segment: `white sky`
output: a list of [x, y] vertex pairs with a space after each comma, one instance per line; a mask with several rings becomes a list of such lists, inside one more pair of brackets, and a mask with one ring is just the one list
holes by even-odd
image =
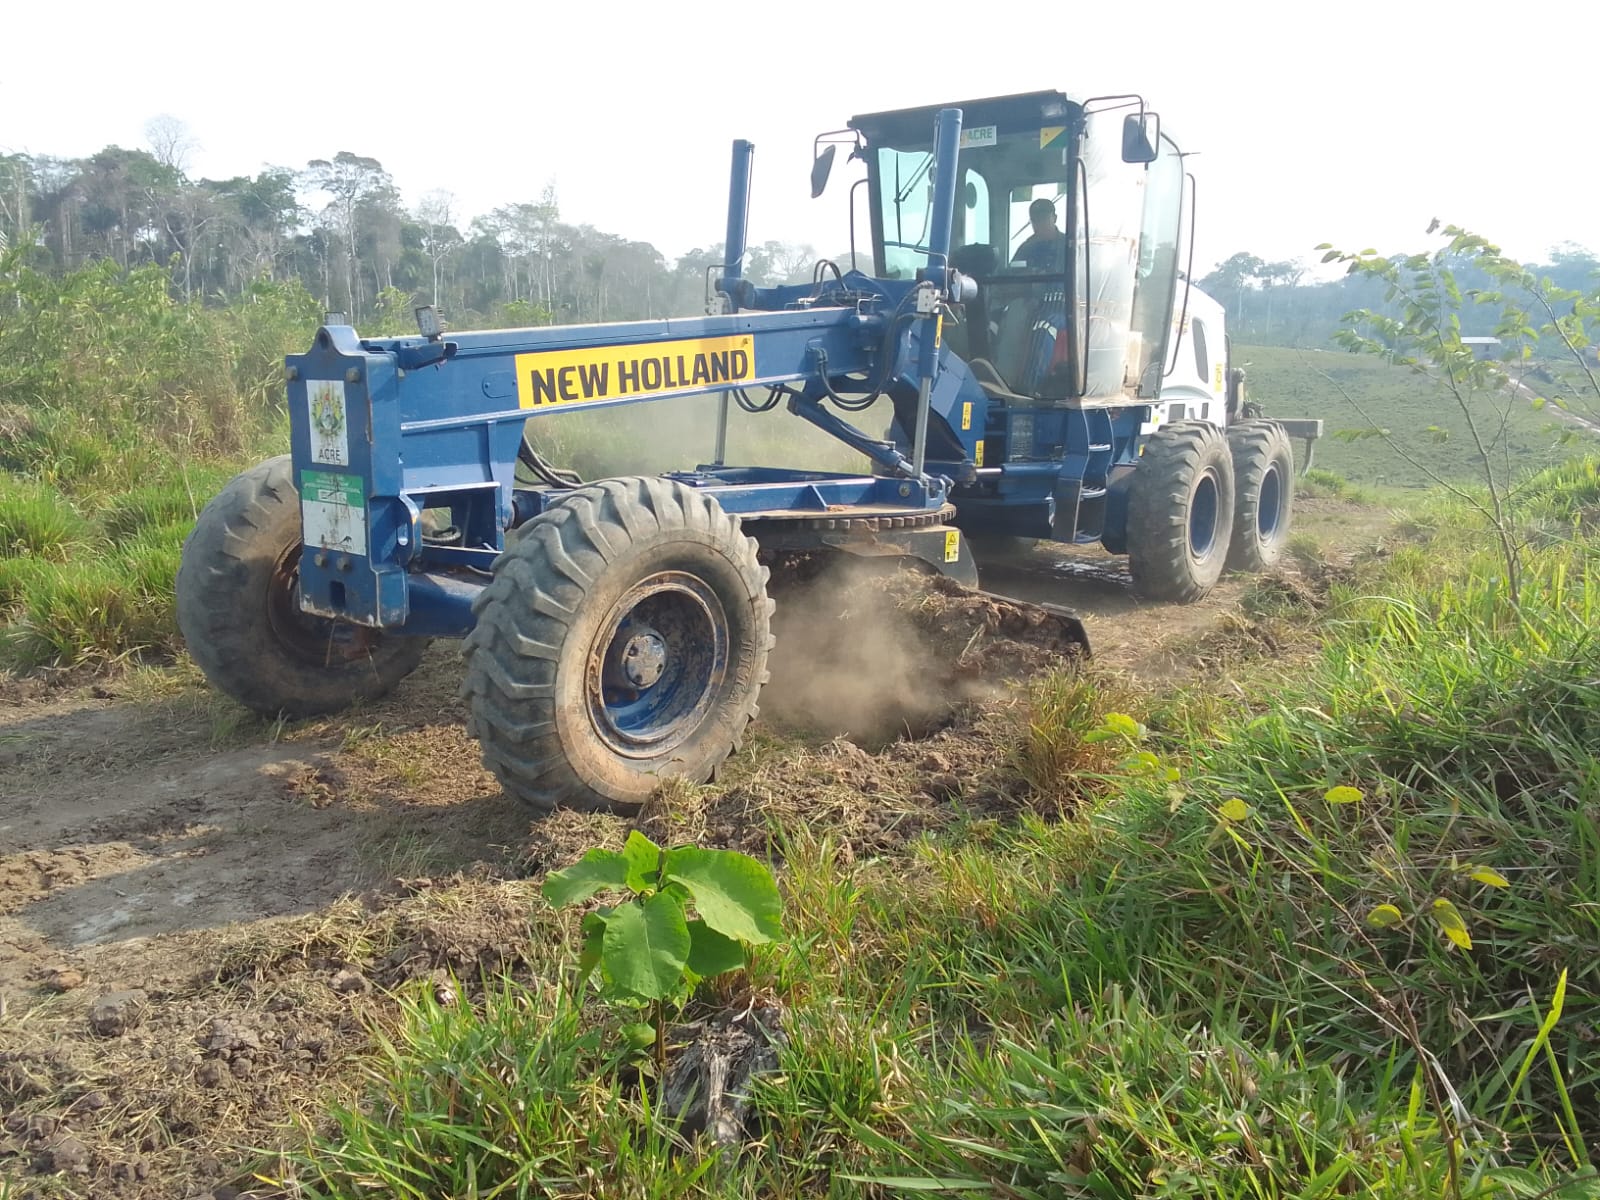
[[1204, 268], [1238, 250], [1315, 262], [1317, 242], [1390, 251], [1421, 248], [1430, 218], [1465, 224], [1527, 260], [1566, 240], [1600, 251], [1600, 154], [1590, 122], [1600, 6], [1585, 0], [1519, 8], [1480, 0], [1341, 0], [1337, 3], [1008, 0], [874, 4], [838, 0], [514, 3], [358, 4], [289, 0], [243, 5], [166, 0], [152, 11], [92, 0], [67, 7], [19, 3], [0, 24], [0, 150], [81, 157], [111, 143], [141, 147], [146, 119], [167, 112], [187, 122], [199, 144], [189, 173], [219, 178], [351, 151], [380, 159], [412, 205], [430, 188], [453, 191], [464, 217], [538, 194], [554, 178], [564, 219], [654, 243], [670, 258], [723, 237], [730, 140], [744, 136], [757, 144], [750, 238], [810, 243], [829, 254], [848, 245], [844, 169], [820, 202], [808, 198], [812, 138], [860, 113], [1044, 88], [1076, 96], [1141, 91], [1186, 152], [1199, 181], [1198, 265]]

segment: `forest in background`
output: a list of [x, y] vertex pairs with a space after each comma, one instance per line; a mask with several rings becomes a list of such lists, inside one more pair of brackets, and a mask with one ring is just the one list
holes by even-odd
[[[556, 182], [546, 183], [536, 201], [517, 200], [466, 220], [454, 195], [437, 189], [408, 202], [380, 160], [344, 150], [297, 168], [269, 165], [253, 176], [192, 180], [185, 170], [194, 146], [183, 123], [164, 116], [147, 124], [145, 149], [107, 148], [84, 158], [0, 154], [0, 249], [22, 250], [28, 267], [60, 275], [104, 259], [125, 268], [154, 264], [167, 270], [174, 298], [219, 306], [247, 298], [263, 283], [298, 282], [323, 310], [345, 312], [364, 332], [397, 333], [411, 330], [413, 304], [432, 303], [454, 329], [619, 320], [694, 314], [702, 310], [707, 268], [722, 260], [720, 241], [671, 259], [650, 243], [563, 219]], [[1266, 345], [1330, 346], [1344, 312], [1383, 307], [1383, 288], [1370, 277], [1317, 278], [1315, 264], [1302, 260], [1269, 260], [1242, 250], [1197, 277], [1197, 283], [1227, 307], [1233, 340]], [[809, 280], [818, 254], [814, 247], [771, 240], [749, 250], [748, 277], [771, 285]], [[1600, 267], [1594, 252], [1570, 242], [1550, 249], [1535, 269], [1562, 288], [1590, 287]], [[1462, 287], [1489, 287], [1464, 264]], [[1484, 326], [1463, 332], [1492, 335], [1492, 315], [1484, 309]]]
[[[465, 222], [451, 193], [434, 190], [408, 205], [380, 161], [344, 150], [297, 168], [267, 166], [255, 175], [219, 180], [189, 178], [184, 169], [190, 147], [181, 123], [157, 120], [149, 126], [150, 149], [106, 148], [84, 159], [0, 154], [0, 249], [23, 250], [28, 267], [60, 275], [102, 260], [127, 268], [158, 264], [170, 272], [173, 296], [219, 306], [247, 298], [259, 283], [298, 281], [324, 310], [345, 312], [360, 328], [394, 333], [411, 329], [411, 304], [432, 302], [456, 328], [629, 320], [702, 311], [706, 268], [721, 260], [721, 243], [671, 259], [649, 243], [562, 220], [555, 184], [547, 183], [537, 201], [513, 201]], [[770, 240], [749, 250], [749, 276], [771, 284], [810, 279], [815, 249]]]

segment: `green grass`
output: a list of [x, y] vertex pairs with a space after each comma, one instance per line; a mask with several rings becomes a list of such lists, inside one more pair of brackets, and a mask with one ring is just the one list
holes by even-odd
[[[230, 465], [148, 466], [136, 446], [118, 478], [78, 478], [70, 500], [61, 485], [0, 476], [0, 550], [0, 667], [18, 671], [135, 656], [168, 659], [179, 646], [174, 609], [174, 583], [183, 545], [199, 508], [234, 472]], [[143, 484], [129, 486], [134, 474]]]
[[[1430, 473], [1446, 480], [1481, 479], [1480, 461], [1467, 423], [1455, 401], [1408, 371], [1369, 358], [1338, 351], [1234, 345], [1232, 362], [1245, 367], [1250, 397], [1264, 405], [1268, 416], [1324, 419], [1324, 436], [1315, 447], [1315, 463], [1357, 484], [1409, 488], [1432, 486]], [[1562, 440], [1570, 428], [1525, 402], [1485, 397], [1475, 413], [1486, 441], [1491, 444], [1497, 469], [1517, 476], [1562, 461], [1579, 452]], [[1408, 462], [1382, 439], [1370, 437], [1347, 440], [1338, 436], [1375, 427], [1385, 428], [1415, 462]]]
[[[1485, 530], [1451, 500], [1455, 517], [1335, 586], [1314, 626], [1324, 645], [1317, 661], [1219, 704], [1213, 690], [1151, 698], [1125, 723], [1107, 714], [1129, 702], [1079, 678], [1037, 680], [1012, 733], [1008, 772], [1037, 802], [1010, 820], [974, 816], [959, 833], [868, 859], [841, 854], [825, 829], [804, 822], [776, 829], [790, 942], [757, 952], [747, 982], [788, 1007], [779, 1071], [758, 1085], [756, 1141], [708, 1166], [704, 1149], [669, 1151], [664, 1120], [587, 1030], [610, 1030], [609, 1018], [543, 984], [493, 990], [481, 1005], [445, 1014], [424, 1001], [407, 1008], [405, 1043], [375, 1063], [371, 1101], [307, 1147], [300, 1164], [326, 1196], [353, 1197], [407, 1179], [418, 1195], [470, 1195], [464, 1162], [481, 1194], [536, 1179], [526, 1194], [771, 1196], [1262, 1197], [1596, 1196], [1591, 1149], [1600, 1143], [1600, 1062], [1591, 1040], [1600, 987], [1600, 556], [1582, 539], [1529, 549], [1520, 609], [1509, 604]], [[1526, 485], [1555, 511], [1588, 509], [1594, 470], [1565, 467]], [[502, 1100], [509, 1081], [538, 1094], [536, 1118]], [[577, 931], [561, 925], [560, 941], [537, 943], [571, 959]], [[571, 1147], [584, 1147], [595, 1173], [575, 1178]]]
[[53, 488], [41, 484], [0, 475], [0, 553], [7, 558], [35, 557], [58, 561], [68, 555], [73, 547], [85, 541], [88, 535], [87, 524], [69, 501]]

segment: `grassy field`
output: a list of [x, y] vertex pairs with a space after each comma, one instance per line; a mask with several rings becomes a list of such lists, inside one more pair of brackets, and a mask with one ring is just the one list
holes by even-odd
[[[1325, 435], [1315, 448], [1315, 463], [1360, 484], [1408, 488], [1429, 487], [1436, 476], [1452, 480], [1482, 478], [1476, 449], [1467, 420], [1452, 397], [1436, 392], [1425, 380], [1377, 360], [1337, 351], [1234, 345], [1233, 364], [1245, 366], [1249, 396], [1264, 405], [1268, 416], [1323, 418]], [[1582, 450], [1562, 441], [1570, 427], [1525, 402], [1507, 398], [1485, 398], [1474, 416], [1501, 474], [1519, 475], [1563, 460]], [[1347, 435], [1376, 427], [1387, 429], [1413, 463], [1379, 437]]]
[[[772, 808], [767, 844], [786, 893], [787, 945], [759, 949], [743, 979], [701, 993], [689, 1016], [760, 997], [785, 1008], [779, 1070], [757, 1086], [755, 1138], [739, 1155], [679, 1142], [618, 1036], [619, 1020], [561, 983], [578, 955], [577, 924], [533, 901], [526, 970], [483, 981], [474, 1004], [442, 1007], [428, 986], [405, 995], [361, 1103], [332, 1110], [333, 1132], [263, 1169], [314, 1196], [523, 1194], [661, 1197], [993, 1195], [1017, 1198], [1595, 1196], [1600, 1076], [1591, 1027], [1600, 1005], [1600, 807], [1600, 645], [1600, 560], [1590, 543], [1551, 536], [1592, 518], [1600, 475], [1593, 459], [1539, 481], [1541, 548], [1530, 550], [1520, 609], [1509, 606], [1484, 532], [1460, 506], [1430, 502], [1409, 518], [1405, 539], [1351, 566], [1307, 563], [1311, 594], [1266, 579], [1247, 600], [1244, 615], [1312, 648], [1173, 693], [1137, 693], [1110, 676], [1041, 676], [992, 734], [963, 798], [991, 789], [1023, 798], [1009, 810], [976, 804], [939, 831], [868, 855], [846, 852], [814, 805]], [[664, 802], [686, 828], [724, 789], [675, 789]], [[620, 843], [626, 822], [589, 822], [598, 842]], [[779, 764], [792, 752], [775, 742], [761, 752]]]

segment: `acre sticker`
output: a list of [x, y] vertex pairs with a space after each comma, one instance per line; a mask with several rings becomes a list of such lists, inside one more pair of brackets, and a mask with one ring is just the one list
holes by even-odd
[[964, 150], [992, 146], [998, 144], [998, 133], [996, 125], [965, 128], [961, 131], [959, 148]]
[[336, 380], [312, 380], [307, 382], [307, 396], [312, 462], [333, 466], [349, 466], [348, 425], [344, 382]]
[[308, 470], [301, 471], [302, 536], [305, 545], [321, 549], [361, 556], [367, 555], [367, 518], [363, 485], [360, 476]]
[[515, 367], [519, 407], [526, 409], [586, 405], [644, 396], [707, 391], [720, 385], [739, 386], [755, 380], [752, 336], [736, 335], [731, 337], [692, 339], [516, 354]]

